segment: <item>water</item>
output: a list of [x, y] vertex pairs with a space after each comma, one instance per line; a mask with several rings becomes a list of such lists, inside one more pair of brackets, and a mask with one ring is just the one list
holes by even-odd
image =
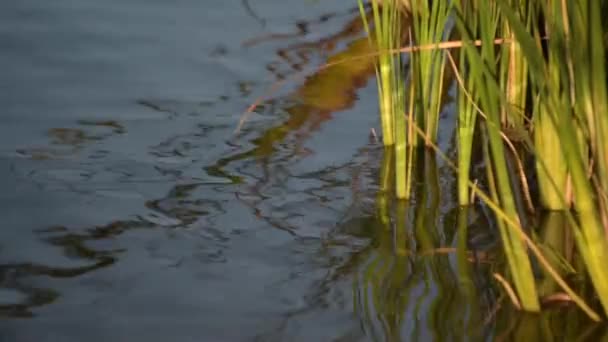
[[[312, 2], [303, 0], [265, 1], [163, 1], [22, 0], [0, 4], [0, 171], [2, 227], [0, 234], [0, 341], [331, 341], [408, 340], [487, 338], [494, 336], [493, 311], [498, 295], [485, 284], [487, 257], [465, 268], [455, 253], [438, 250], [467, 242], [460, 227], [468, 227], [470, 239], [483, 253], [495, 243], [483, 211], [477, 211], [461, 226], [450, 193], [454, 180], [444, 165], [427, 161], [414, 206], [393, 208], [393, 216], [376, 199], [382, 150], [368, 132], [378, 126], [376, 92], [370, 65], [359, 61], [326, 73], [313, 73], [310, 67], [344, 51], [357, 51], [363, 41], [356, 9], [346, 7], [343, 1]], [[233, 132], [244, 110], [278, 80], [304, 68], [310, 77], [290, 79], [252, 114], [237, 136]], [[442, 128], [441, 146], [449, 148], [449, 129]], [[409, 251], [417, 249], [436, 252], [413, 256]]]

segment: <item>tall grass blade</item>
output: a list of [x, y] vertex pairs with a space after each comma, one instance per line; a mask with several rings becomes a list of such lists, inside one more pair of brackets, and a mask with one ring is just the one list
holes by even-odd
[[[573, 40], [574, 34], [584, 42], [589, 36], [587, 19], [593, 17], [593, 10], [600, 10], [597, 1], [582, 1], [564, 0], [546, 5], [543, 9], [553, 15], [548, 22], [551, 34], [548, 47], [560, 60], [555, 62], [562, 66], [561, 73], [569, 76], [558, 85], [563, 89], [570, 89], [570, 96], [560, 99], [560, 90], [545, 81], [550, 75], [551, 69], [541, 56], [542, 52], [539, 47], [532, 44], [533, 38], [523, 29], [514, 29], [515, 35], [524, 48], [524, 52], [531, 66], [530, 71], [532, 80], [545, 96], [544, 104], [547, 108], [551, 122], [561, 141], [561, 149], [570, 172], [575, 197], [574, 206], [578, 214], [578, 224], [573, 224], [573, 231], [579, 252], [582, 256], [603, 308], [608, 314], [608, 267], [608, 246], [601, 217], [600, 206], [597, 201], [598, 193], [594, 191], [594, 187], [587, 175], [588, 166], [586, 162], [587, 149], [586, 140], [579, 138], [587, 134], [593, 136], [591, 124], [596, 125], [595, 116], [606, 116], [606, 112], [596, 112], [602, 108], [601, 99], [598, 108], [588, 102], [590, 88], [584, 84], [593, 78], [591, 68], [585, 67], [593, 59], [588, 55], [590, 46], [574, 46]], [[514, 28], [519, 20], [505, 0], [498, 0], [501, 9]], [[582, 103], [591, 108], [584, 115], [576, 110]], [[576, 119], [588, 122], [586, 127], [580, 127]], [[598, 98], [605, 97], [605, 83], [602, 87], [604, 94], [597, 94]], [[600, 30], [602, 26], [595, 25], [595, 29]], [[605, 69], [598, 66], [600, 73]], [[595, 31], [594, 36], [602, 33]]]
[[[500, 133], [500, 107], [501, 99], [500, 90], [495, 74], [490, 71], [496, 69], [496, 58], [493, 44], [497, 23], [497, 9], [485, 1], [479, 1], [478, 11], [484, 14], [480, 16], [480, 29], [482, 45], [479, 51], [470, 44], [464, 46], [471, 64], [476, 67], [481, 67], [481, 73], [477, 73], [476, 88], [479, 92], [480, 104], [487, 116], [485, 125], [488, 137], [491, 160], [491, 167], [496, 179], [496, 185], [497, 199], [508, 218], [515, 222], [520, 222], [514, 199], [502, 139]], [[509, 229], [499, 220], [499, 226], [503, 245], [516, 290], [524, 309], [528, 311], [539, 311], [540, 307], [531, 266], [524, 243], [516, 233]], [[457, 24], [465, 41], [471, 41], [468, 28], [461, 13], [457, 19]]]

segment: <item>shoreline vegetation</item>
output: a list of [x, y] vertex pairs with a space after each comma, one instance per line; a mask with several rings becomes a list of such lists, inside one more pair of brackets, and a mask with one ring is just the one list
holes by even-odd
[[[381, 179], [381, 194], [401, 200], [410, 200], [420, 195], [412, 191], [420, 161], [436, 155], [456, 172], [458, 182], [457, 201], [464, 209], [479, 200], [494, 213], [505, 265], [492, 271], [497, 286], [506, 294], [516, 308], [537, 313], [548, 299], [573, 302], [596, 322], [608, 313], [608, 159], [608, 105], [605, 49], [608, 33], [601, 16], [608, 6], [606, 1], [588, 0], [526, 0], [464, 0], [442, 1], [414, 0], [358, 0], [360, 14], [372, 46], [377, 50], [376, 71], [383, 142], [392, 162], [391, 179]], [[450, 90], [455, 92], [457, 122], [454, 142], [457, 147], [457, 161], [453, 162], [440, 151], [437, 142], [440, 117]], [[548, 218], [537, 228], [524, 223], [540, 213]], [[482, 167], [485, 174], [474, 174], [472, 167]]]
[[[356, 281], [355, 299], [366, 325], [373, 323], [372, 307], [396, 330], [405, 313], [417, 300], [406, 298], [419, 281], [433, 282], [452, 298], [458, 298], [466, 326], [494, 323], [497, 329], [528, 336], [587, 336], [597, 330], [592, 322], [605, 321], [608, 308], [608, 148], [603, 142], [608, 138], [608, 117], [606, 59], [608, 30], [602, 22], [602, 13], [608, 13], [608, 1], [582, 0], [489, 0], [424, 1], [420, 0], [359, 0], [359, 17], [367, 37], [358, 38], [345, 51], [334, 54], [307, 79], [298, 95], [307, 106], [295, 106], [288, 121], [265, 135], [255, 153], [269, 154], [278, 137], [300, 128], [307, 119], [319, 123], [330, 116], [308, 118], [308, 104], [328, 109], [326, 114], [343, 107], [333, 105], [332, 89], [348, 95], [330, 81], [336, 75], [376, 73], [384, 155], [379, 170], [379, 185], [375, 214], [378, 252]], [[469, 229], [479, 229], [479, 210], [490, 219], [481, 223], [487, 234], [498, 237], [499, 247], [478, 251]], [[450, 137], [448, 152], [438, 147], [438, 131], [446, 112], [457, 117]], [[457, 184], [453, 188], [442, 188], [438, 165], [453, 171]], [[447, 217], [441, 217], [439, 202], [448, 195], [460, 206]], [[250, 113], [265, 101], [265, 95], [250, 106], [237, 127], [238, 132]], [[429, 310], [447, 321], [457, 319], [435, 305]], [[530, 317], [538, 317], [543, 333], [531, 332]], [[302, 73], [275, 82], [270, 93]], [[455, 263], [455, 273], [443, 274], [446, 264]], [[454, 303], [440, 296], [436, 305]], [[548, 319], [554, 324], [555, 331], [547, 331]]]

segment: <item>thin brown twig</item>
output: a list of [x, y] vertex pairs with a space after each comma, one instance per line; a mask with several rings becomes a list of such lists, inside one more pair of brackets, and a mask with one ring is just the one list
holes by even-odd
[[567, 302], [571, 303], [572, 302], [573, 302], [572, 298], [567, 294], [563, 292], [558, 292], [543, 297], [541, 298], [541, 302], [543, 305], [547, 305], [560, 302], [562, 303]]
[[503, 287], [505, 290], [513, 305], [519, 310], [521, 310], [521, 305], [519, 300], [512, 287], [500, 274], [494, 272], [493, 276]]

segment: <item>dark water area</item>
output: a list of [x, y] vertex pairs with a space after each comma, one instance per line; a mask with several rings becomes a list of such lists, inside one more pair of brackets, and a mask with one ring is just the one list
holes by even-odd
[[[454, 177], [444, 165], [427, 159], [414, 206], [383, 206], [377, 195], [384, 151], [370, 136], [370, 128], [378, 127], [376, 92], [371, 65], [361, 62], [330, 73], [317, 73], [311, 68], [341, 53], [355, 53], [363, 40], [357, 9], [341, 1], [283, 0], [163, 1], [19, 0], [0, 3], [0, 214], [0, 341], [368, 341], [491, 339], [499, 330], [493, 318], [500, 295], [485, 283], [495, 238], [481, 208], [462, 223], [453, 201]], [[309, 77], [290, 79], [255, 110], [238, 134], [233, 133], [245, 109], [277, 81], [302, 70]], [[452, 251], [460, 244], [477, 247], [478, 252], [463, 256]], [[441, 146], [450, 149], [450, 125], [442, 130]], [[468, 236], [457, 227], [467, 227]]]

